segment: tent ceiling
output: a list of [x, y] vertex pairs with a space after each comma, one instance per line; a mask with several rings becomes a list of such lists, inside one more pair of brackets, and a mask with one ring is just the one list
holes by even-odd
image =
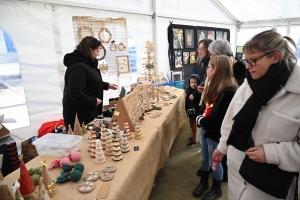
[[263, 20], [287, 19], [288, 18], [300, 18], [300, 0], [253, 0], [249, 1], [241, 0], [214, 0], [223, 5], [237, 20], [241, 22], [245, 22]]

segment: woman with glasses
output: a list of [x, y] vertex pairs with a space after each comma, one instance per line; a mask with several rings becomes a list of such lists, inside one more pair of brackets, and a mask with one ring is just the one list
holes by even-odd
[[233, 76], [232, 67], [232, 60], [228, 57], [223, 55], [212, 58], [209, 63], [207, 70], [207, 83], [202, 94], [202, 104], [199, 112], [202, 113], [196, 119], [197, 124], [202, 127], [201, 131], [201, 135], [202, 147], [201, 145], [202, 160], [201, 179], [199, 185], [194, 189], [193, 194], [194, 197], [199, 197], [203, 195], [204, 191], [209, 188], [208, 183], [209, 172], [211, 167], [213, 168], [213, 183], [210, 191], [202, 197], [205, 200], [218, 199], [222, 194], [221, 185], [223, 177], [223, 170], [222, 165], [220, 165], [214, 169], [211, 158], [213, 151], [217, 147], [220, 137], [221, 137], [220, 130], [222, 122], [228, 107], [233, 97], [238, 86]]
[[230, 43], [226, 40], [220, 39], [211, 43], [208, 48], [209, 53], [211, 58], [215, 56], [221, 55], [225, 55], [229, 57], [233, 60], [233, 73], [236, 80], [239, 85], [239, 86], [243, 83], [245, 78], [246, 78], [246, 71], [244, 62], [241, 61], [233, 58], [233, 53], [231, 49]]
[[258, 200], [293, 199], [297, 197], [298, 193], [296, 184], [300, 169], [300, 161], [299, 157], [300, 153], [300, 106], [299, 102], [300, 98], [300, 69], [297, 64], [296, 45], [294, 41], [289, 37], [281, 35], [271, 30], [267, 30], [256, 35], [244, 45], [243, 53], [244, 51], [247, 73], [247, 78], [244, 83], [237, 91], [229, 107], [222, 124], [220, 141], [213, 154], [213, 158], [218, 157], [222, 159], [225, 154], [227, 154], [228, 174], [228, 194], [229, 199], [253, 199]]
[[[208, 39], [202, 39], [204, 40], [200, 40], [198, 46], [197, 50], [198, 54], [197, 61], [197, 74], [199, 75], [200, 79], [201, 83], [204, 82], [206, 75], [206, 71], [208, 64], [210, 60], [208, 48], [212, 40]], [[204, 83], [203, 83], [200, 90], [200, 88], [198, 88], [198, 92], [200, 93], [203, 91], [203, 87]]]

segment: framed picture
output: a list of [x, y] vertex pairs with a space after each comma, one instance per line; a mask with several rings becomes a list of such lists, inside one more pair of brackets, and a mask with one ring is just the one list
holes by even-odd
[[236, 48], [236, 52], [239, 53], [243, 53], [243, 46], [237, 46]]
[[197, 52], [193, 51], [191, 52], [190, 53], [190, 64], [194, 64], [196, 61], [196, 53]]
[[221, 31], [216, 31], [216, 40], [223, 39], [223, 32]]
[[189, 52], [183, 52], [183, 64], [189, 64], [189, 59], [190, 55], [189, 57]]
[[194, 30], [192, 29], [185, 29], [185, 48], [194, 48]]
[[174, 72], [173, 70], [172, 75], [172, 81], [181, 81], [182, 79], [182, 71], [178, 71]]
[[131, 70], [130, 66], [129, 57], [128, 55], [122, 55], [120, 56], [116, 56], [118, 71], [119, 73], [123, 73], [130, 72], [130, 68]]
[[211, 39], [211, 40], [215, 41], [215, 31], [209, 30], [208, 31], [208, 35], [207, 39]]
[[244, 59], [243, 58], [243, 46], [237, 46], [236, 49], [235, 59], [240, 60]]
[[175, 68], [179, 68], [183, 67], [182, 62], [182, 50], [174, 50], [175, 65]]
[[182, 49], [184, 48], [183, 43], [183, 29], [181, 29], [173, 28], [173, 49]]
[[200, 41], [204, 39], [207, 39], [207, 34], [208, 34], [207, 30], [197, 30], [197, 43], [198, 45]]
[[227, 32], [225, 30], [223, 33], [223, 39], [226, 40], [227, 40]]

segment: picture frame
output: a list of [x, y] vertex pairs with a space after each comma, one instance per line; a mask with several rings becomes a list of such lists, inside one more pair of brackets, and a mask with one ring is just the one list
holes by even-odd
[[207, 39], [208, 33], [208, 31], [206, 30], [197, 30], [197, 43], [198, 45], [200, 41], [204, 39]]
[[196, 63], [196, 54], [197, 56], [196, 51], [191, 51], [190, 54], [190, 64], [192, 64]]
[[182, 79], [182, 71], [173, 71], [171, 77], [172, 77], [172, 81], [181, 81]]
[[185, 48], [194, 48], [194, 30], [192, 29], [186, 29], [184, 30], [185, 34]]
[[221, 31], [216, 31], [216, 40], [223, 39], [223, 32]]
[[131, 71], [129, 55], [119, 55], [121, 56], [116, 56], [116, 60], [119, 74], [120, 73], [126, 73]]
[[182, 60], [182, 50], [174, 50], [174, 64], [175, 68], [181, 68], [183, 67]]
[[210, 40], [215, 41], [215, 31], [211, 30], [208, 30], [208, 35], [207, 39], [212, 39]]
[[182, 49], [184, 48], [183, 33], [183, 29], [173, 28], [173, 49]]
[[227, 32], [225, 31], [223, 31], [223, 39], [229, 41], [227, 38]]
[[187, 52], [183, 52], [183, 64], [189, 64], [189, 60], [190, 56], [189, 54], [191, 53]]

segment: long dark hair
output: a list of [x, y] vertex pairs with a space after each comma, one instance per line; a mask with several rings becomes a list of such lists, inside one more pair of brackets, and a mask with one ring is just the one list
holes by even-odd
[[94, 59], [92, 55], [92, 53], [91, 49], [94, 50], [98, 48], [101, 44], [101, 42], [97, 39], [93, 37], [89, 36], [88, 36], [84, 38], [83, 38], [78, 45], [77, 44], [76, 50], [78, 50], [90, 60], [93, 61]]

